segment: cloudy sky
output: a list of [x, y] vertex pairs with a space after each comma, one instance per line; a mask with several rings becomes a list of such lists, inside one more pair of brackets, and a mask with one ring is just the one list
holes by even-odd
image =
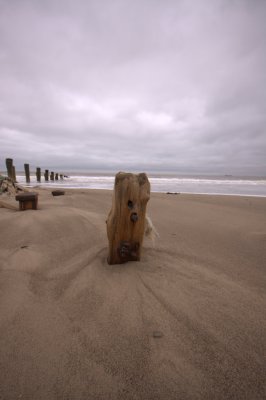
[[25, 162], [45, 168], [76, 169], [145, 170], [169, 170], [179, 173], [208, 173], [266, 175], [266, 0], [19, 0], [0, 0], [0, 169], [4, 168], [6, 157], [13, 157], [17, 169]]

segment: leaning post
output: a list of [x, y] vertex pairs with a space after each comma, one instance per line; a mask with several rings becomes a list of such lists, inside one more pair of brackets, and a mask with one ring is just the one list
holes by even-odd
[[13, 159], [9, 158], [7, 158], [6, 161], [6, 165], [8, 178], [13, 179]]
[[144, 173], [136, 174], [119, 172], [115, 178], [112, 206], [107, 219], [107, 233], [109, 244], [108, 264], [120, 264], [129, 261], [140, 261], [142, 246], [145, 225], [146, 205], [150, 197], [150, 184], [147, 175]]
[[36, 178], [37, 182], [41, 182], [41, 169], [42, 168], [38, 167], [36, 169]]
[[25, 163], [24, 166], [25, 173], [26, 179], [26, 183], [30, 183], [30, 171], [29, 164]]
[[50, 180], [53, 181], [54, 181], [54, 173], [55, 172], [51, 171], [50, 176]]
[[56, 173], [55, 176], [55, 180], [58, 180], [58, 173]]

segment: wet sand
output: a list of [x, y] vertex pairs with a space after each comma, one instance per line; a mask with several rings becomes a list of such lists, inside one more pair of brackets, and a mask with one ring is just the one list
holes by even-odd
[[220, 196], [152, 194], [146, 209], [160, 235], [155, 243], [145, 238], [141, 261], [115, 266], [107, 265], [107, 241], [105, 221], [111, 205], [112, 192], [95, 190], [67, 190], [65, 196], [52, 197], [49, 190], [39, 189], [39, 210], [21, 212], [0, 208], [0, 399], [54, 400], [113, 399], [159, 400], [164, 399], [251, 399], [266, 399], [266, 198]]

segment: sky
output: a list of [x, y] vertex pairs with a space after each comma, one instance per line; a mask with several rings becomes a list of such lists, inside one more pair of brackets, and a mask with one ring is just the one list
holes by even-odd
[[266, 0], [15, 0], [0, 0], [0, 170], [5, 168], [5, 158], [12, 157], [17, 170], [28, 162], [32, 167], [57, 168], [61, 170], [81, 170], [172, 171], [176, 173], [204, 173], [266, 176]]

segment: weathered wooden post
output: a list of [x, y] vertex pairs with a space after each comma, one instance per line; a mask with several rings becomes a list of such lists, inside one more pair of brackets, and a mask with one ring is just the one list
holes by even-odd
[[8, 178], [13, 179], [13, 170], [12, 172], [13, 164], [13, 159], [9, 158], [7, 158], [6, 161], [7, 172]]
[[50, 176], [50, 180], [53, 181], [54, 181], [54, 173], [55, 172], [51, 171]]
[[55, 180], [58, 180], [58, 173], [56, 173], [55, 176]]
[[112, 206], [107, 219], [107, 233], [109, 244], [108, 264], [120, 264], [129, 261], [140, 261], [145, 224], [146, 205], [150, 197], [150, 184], [147, 175], [144, 173], [136, 174], [120, 172], [116, 175], [115, 180]]
[[63, 174], [60, 174], [60, 179], [63, 180]]
[[21, 211], [31, 209], [37, 210], [38, 202], [38, 194], [34, 192], [26, 192], [28, 193], [23, 193], [16, 195], [16, 200], [19, 201], [19, 208]]
[[30, 171], [29, 164], [25, 163], [24, 166], [25, 173], [26, 179], [26, 183], [30, 183]]
[[12, 179], [15, 183], [16, 181], [16, 170], [14, 165], [12, 165]]
[[36, 169], [36, 176], [37, 182], [41, 182], [41, 169], [42, 168], [38, 167]]
[[49, 170], [46, 169], [44, 175], [45, 180], [46, 182], [49, 181]]

